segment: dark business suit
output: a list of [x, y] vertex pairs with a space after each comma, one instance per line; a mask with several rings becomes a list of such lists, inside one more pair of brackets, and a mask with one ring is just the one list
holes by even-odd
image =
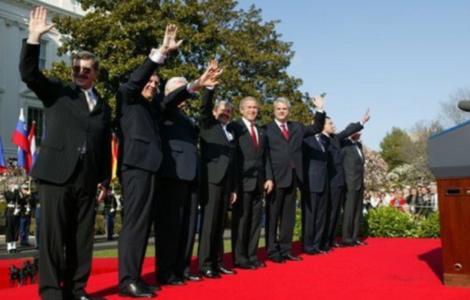
[[117, 100], [117, 109], [118, 135], [120, 140], [119, 163], [119, 173], [123, 190], [123, 224], [119, 239], [119, 288], [123, 289], [129, 284], [134, 282], [141, 276], [142, 266], [150, 232], [153, 221], [157, 198], [157, 173], [163, 160], [162, 145], [158, 124], [158, 120], [167, 107], [173, 107], [184, 100], [185, 87], [176, 90], [162, 100], [157, 95], [150, 101], [142, 97], [142, 91], [159, 65], [148, 58], [145, 62], [133, 72], [128, 82], [120, 87], [116, 96]]
[[[59, 299], [83, 295], [85, 286], [91, 270], [95, 211], [95, 197], [98, 184], [110, 178], [111, 164], [111, 136], [110, 132], [111, 114], [110, 107], [94, 92], [98, 102], [90, 113], [84, 92], [75, 83], [63, 83], [59, 80], [46, 78], [39, 69], [39, 46], [24, 43], [20, 63], [21, 78], [43, 103], [47, 130], [47, 134], [42, 143], [40, 152], [32, 170], [32, 176], [39, 180], [39, 193], [42, 204], [41, 215], [41, 247], [39, 257], [41, 268], [39, 287], [40, 296], [44, 299]], [[65, 245], [65, 256], [63, 249]]]
[[325, 247], [324, 240], [326, 222], [327, 206], [329, 188], [327, 160], [328, 138], [321, 134], [304, 139], [303, 149], [304, 161], [305, 187], [306, 191], [302, 196], [302, 247], [305, 252], [319, 251]]
[[[176, 279], [181, 279], [189, 273], [189, 265], [194, 241], [197, 217], [199, 173], [199, 158], [197, 146], [199, 128], [185, 113], [176, 107], [166, 109], [160, 122], [163, 157], [159, 187], [160, 194], [157, 204], [156, 232], [157, 276], [158, 281], [162, 283]], [[190, 99], [190, 94], [186, 90], [185, 99]]]
[[355, 123], [351, 126], [349, 126], [344, 130], [337, 134], [330, 135], [330, 143], [328, 151], [328, 171], [330, 186], [330, 192], [328, 204], [327, 226], [328, 230], [326, 238], [326, 244], [329, 246], [333, 245], [335, 241], [337, 224], [344, 201], [345, 191], [345, 186], [343, 164], [341, 153], [341, 142], [353, 134], [363, 129], [363, 125], [360, 123]]
[[199, 242], [198, 259], [199, 270], [203, 272], [211, 270], [216, 271], [223, 266], [222, 261], [224, 251], [223, 244], [223, 235], [225, 227], [225, 220], [229, 204], [230, 193], [236, 191], [236, 175], [234, 174], [235, 158], [235, 139], [229, 140], [221, 124], [213, 115], [213, 99], [214, 91], [206, 89], [203, 94], [202, 101], [200, 108], [200, 123], [201, 173], [202, 195], [201, 199], [202, 219], [202, 224]]
[[238, 265], [252, 263], [258, 260], [257, 253], [262, 224], [262, 201], [265, 181], [274, 179], [273, 177], [268, 155], [268, 142], [265, 130], [258, 126], [256, 126], [258, 133], [258, 147], [257, 151], [248, 127], [244, 123], [242, 119], [229, 124], [228, 128], [230, 132], [234, 133], [236, 145], [236, 155], [237, 159], [236, 170], [238, 186], [238, 193], [237, 200], [233, 207], [232, 238], [233, 257], [234, 263]]
[[303, 138], [320, 133], [323, 129], [326, 114], [317, 112], [315, 119], [315, 123], [311, 126], [305, 127], [300, 123], [288, 121], [287, 124], [288, 139], [285, 138], [281, 129], [274, 120], [265, 126], [268, 139], [270, 161], [273, 173], [274, 183], [275, 188], [271, 194], [267, 196], [266, 202], [267, 208], [267, 220], [266, 225], [267, 248], [268, 256], [272, 259], [286, 256], [291, 253], [295, 218], [297, 191], [297, 187], [303, 183], [303, 170], [302, 147]]
[[341, 152], [343, 159], [343, 165], [345, 177], [346, 189], [346, 200], [344, 209], [343, 230], [342, 236], [343, 238], [343, 243], [349, 244], [358, 242], [359, 233], [362, 223], [362, 215], [364, 192], [364, 155], [362, 151], [362, 144], [358, 142], [356, 143], [349, 139], [347, 139], [342, 142], [342, 148]]

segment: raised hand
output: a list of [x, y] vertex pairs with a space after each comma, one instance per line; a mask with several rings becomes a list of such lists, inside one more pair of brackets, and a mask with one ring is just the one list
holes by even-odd
[[316, 109], [317, 110], [323, 110], [324, 104], [324, 98], [326, 94], [324, 92], [323, 94], [314, 96], [311, 100], [312, 103]]
[[30, 14], [29, 33], [28, 42], [33, 43], [39, 43], [42, 35], [46, 33], [56, 26], [53, 23], [49, 25], [46, 24], [47, 18], [47, 10], [43, 7], [38, 7], [31, 11]]
[[176, 41], [176, 37], [178, 29], [176, 25], [172, 24], [170, 24], [166, 27], [165, 34], [162, 45], [159, 50], [161, 54], [166, 55], [172, 51], [178, 49], [183, 42], [183, 40]]
[[203, 75], [199, 78], [199, 84], [201, 87], [210, 86], [215, 86], [219, 84], [218, 78], [219, 78], [223, 71], [223, 70], [218, 68], [218, 62], [215, 60], [211, 60], [206, 70]]
[[364, 125], [366, 123], [370, 120], [370, 109], [368, 108], [362, 120], [362, 124]]

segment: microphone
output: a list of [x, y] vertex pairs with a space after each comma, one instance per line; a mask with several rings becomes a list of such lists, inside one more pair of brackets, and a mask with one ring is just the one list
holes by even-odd
[[464, 111], [469, 112], [470, 112], [470, 100], [463, 100], [458, 103], [458, 108]]

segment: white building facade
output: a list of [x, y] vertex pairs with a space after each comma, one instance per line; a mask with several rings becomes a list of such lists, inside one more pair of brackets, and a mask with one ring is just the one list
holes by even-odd
[[[30, 11], [38, 6], [44, 6], [48, 11], [48, 23], [55, 14], [64, 15], [79, 18], [85, 14], [76, 0], [0, 0], [0, 135], [2, 139], [6, 157], [16, 157], [18, 147], [11, 142], [11, 138], [16, 126], [21, 107], [23, 108], [29, 131], [31, 122], [35, 120], [37, 127], [36, 140], [40, 143], [44, 128], [44, 116], [41, 103], [22, 81], [19, 72], [19, 60], [23, 39], [27, 38], [29, 17]], [[66, 56], [58, 57], [57, 50], [61, 44], [60, 34], [54, 30], [42, 37], [40, 60], [41, 68], [51, 69], [52, 63], [63, 60], [70, 64], [70, 58]]]

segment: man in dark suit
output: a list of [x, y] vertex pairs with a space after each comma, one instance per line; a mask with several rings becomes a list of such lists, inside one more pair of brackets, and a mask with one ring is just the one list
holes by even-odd
[[[329, 186], [327, 164], [327, 152], [329, 145], [329, 139], [321, 133], [313, 136], [303, 139], [303, 150], [305, 185], [302, 195], [302, 247], [304, 252], [310, 255], [325, 254], [323, 239], [325, 228]], [[320, 99], [324, 96], [318, 95], [314, 99]]]
[[330, 185], [330, 191], [328, 204], [327, 223], [327, 232], [325, 238], [326, 249], [328, 250], [332, 247], [338, 247], [342, 246], [335, 241], [338, 221], [344, 201], [344, 190], [345, 186], [343, 166], [341, 151], [341, 142], [348, 138], [348, 137], [361, 130], [370, 118], [368, 110], [361, 121], [361, 122], [354, 123], [339, 133], [335, 133], [336, 129], [331, 118], [327, 117], [324, 129], [322, 133], [330, 139], [328, 151], [328, 173]]
[[73, 57], [73, 66], [72, 71], [73, 83], [64, 83], [56, 79], [46, 77], [39, 69], [40, 40], [42, 35], [52, 29], [53, 25], [46, 25], [47, 12], [42, 6], [31, 12], [28, 41], [23, 44], [20, 63], [21, 78], [43, 103], [45, 116], [47, 123], [47, 134], [42, 143], [41, 149], [32, 171], [32, 176], [39, 180], [39, 192], [41, 204], [41, 248], [39, 254], [39, 262], [41, 269], [39, 284], [39, 293], [42, 299], [93, 299], [84, 291], [91, 270], [95, 211], [95, 200], [97, 188], [101, 188], [100, 201], [106, 194], [105, 181], [109, 181], [111, 170], [111, 135], [110, 131], [111, 109], [100, 97], [93, 87], [93, 83], [99, 72], [99, 58], [89, 52], [80, 52]]
[[178, 48], [181, 43], [176, 41], [177, 28], [173, 25], [168, 25], [166, 31], [162, 46], [158, 49], [153, 49], [144, 63], [134, 71], [128, 82], [120, 87], [116, 96], [117, 100], [117, 109], [118, 135], [120, 139], [119, 164], [119, 174], [123, 189], [123, 225], [119, 239], [119, 287], [121, 296], [136, 297], [155, 297], [154, 292], [161, 289], [156, 286], [151, 286], [142, 280], [141, 275], [143, 261], [152, 223], [153, 223], [156, 198], [157, 176], [163, 157], [161, 149], [161, 141], [157, 120], [160, 114], [168, 107], [176, 106], [185, 99], [186, 87], [179, 89], [161, 101], [155, 99], [158, 93], [159, 78], [154, 72], [163, 62], [167, 55]]
[[[344, 215], [342, 233], [343, 246], [348, 246], [365, 245], [365, 242], [359, 241], [359, 233], [362, 223], [362, 215], [364, 192], [364, 172], [365, 158], [362, 149], [362, 145], [359, 141], [361, 136], [361, 132], [356, 132], [347, 139], [342, 141], [342, 147], [341, 154], [343, 158], [343, 163], [346, 187], [346, 200], [344, 210]], [[350, 126], [354, 126], [352, 123]]]
[[205, 278], [220, 278], [220, 273], [230, 275], [236, 272], [224, 266], [222, 261], [224, 252], [223, 243], [223, 235], [225, 227], [225, 220], [229, 204], [236, 202], [236, 177], [234, 173], [235, 165], [235, 142], [232, 133], [227, 131], [227, 125], [231, 119], [233, 111], [232, 105], [226, 101], [218, 101], [214, 107], [213, 101], [214, 95], [214, 89], [205, 89], [200, 108], [200, 123], [201, 173], [202, 195], [201, 199], [202, 223], [199, 241], [198, 260], [199, 270]]
[[273, 190], [273, 177], [268, 155], [268, 142], [265, 130], [255, 124], [259, 108], [259, 103], [254, 97], [246, 97], [240, 101], [240, 110], [243, 117], [239, 120], [229, 124], [229, 131], [233, 132], [236, 143], [237, 158], [236, 171], [238, 183], [238, 193], [237, 200], [233, 206], [232, 237], [233, 258], [235, 266], [244, 269], [255, 269], [266, 266], [263, 262], [259, 261], [257, 253], [262, 224], [262, 200], [264, 190], [268, 194]]
[[7, 244], [7, 251], [10, 253], [18, 253], [16, 242], [18, 241], [19, 235], [20, 210], [19, 206], [20, 198], [20, 194], [16, 184], [15, 186], [11, 181], [8, 185], [8, 189], [4, 191], [4, 196], [6, 203], [5, 218], [6, 216], [6, 228], [5, 241]]
[[266, 199], [267, 211], [266, 233], [267, 241], [267, 252], [270, 260], [277, 263], [282, 263], [286, 260], [299, 261], [300, 257], [295, 256], [291, 253], [296, 211], [297, 187], [303, 183], [303, 173], [302, 144], [303, 138], [317, 134], [323, 130], [323, 126], [325, 119], [325, 115], [322, 111], [323, 107], [322, 98], [318, 101], [313, 103], [316, 107], [315, 121], [313, 125], [306, 127], [299, 123], [288, 121], [290, 110], [290, 102], [285, 98], [278, 98], [274, 103], [274, 120], [266, 125], [266, 131], [269, 143], [269, 151], [270, 161], [273, 173], [275, 189]]
[[[195, 235], [197, 216], [199, 176], [200, 169], [197, 145], [199, 137], [199, 129], [193, 120], [184, 113], [187, 102], [183, 100], [178, 106], [168, 107], [164, 112], [159, 124], [161, 132], [163, 157], [159, 187], [160, 194], [157, 202], [156, 221], [156, 255], [157, 281], [162, 284], [177, 285], [183, 285], [185, 280], [198, 281], [202, 279], [199, 275], [190, 274], [189, 267]], [[220, 74], [220, 70], [212, 68], [210, 64], [205, 73], [196, 82], [199, 87], [218, 85], [217, 78]], [[174, 77], [167, 82], [165, 88], [165, 94], [167, 95], [189, 84], [184, 77]], [[189, 91], [183, 98], [187, 100], [191, 98]]]

